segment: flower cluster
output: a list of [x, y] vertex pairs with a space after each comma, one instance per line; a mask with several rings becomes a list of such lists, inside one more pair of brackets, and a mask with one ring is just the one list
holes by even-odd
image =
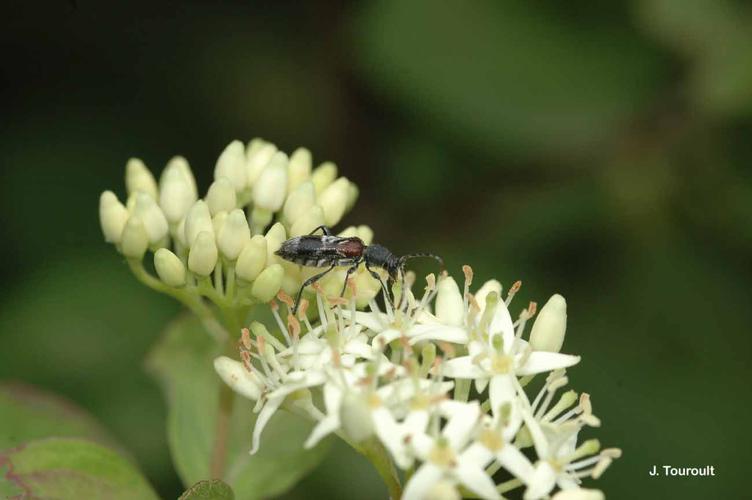
[[[214, 180], [204, 198], [199, 198], [195, 179], [187, 161], [178, 155], [168, 162], [158, 181], [140, 159], [128, 160], [125, 178], [128, 197], [123, 204], [112, 191], [102, 192], [99, 205], [100, 221], [105, 239], [126, 257], [135, 275], [150, 287], [174, 296], [195, 309], [200, 306], [200, 297], [207, 297], [225, 310], [244, 309], [255, 303], [267, 303], [281, 290], [294, 294], [311, 272], [279, 259], [274, 253], [287, 238], [308, 233], [320, 225], [335, 226], [352, 206], [358, 195], [358, 188], [345, 177], [339, 177], [336, 165], [328, 161], [313, 169], [311, 152], [301, 147], [288, 156], [274, 145], [260, 139], [253, 139], [246, 145], [239, 141], [231, 142], [219, 156], [214, 171]], [[378, 284], [366, 272], [358, 273], [360, 295], [357, 301], [365, 303], [378, 292]], [[368, 244], [373, 236], [368, 227], [346, 228], [344, 235], [357, 235]], [[144, 269], [143, 258], [151, 250], [158, 281]], [[344, 275], [333, 273], [323, 284], [333, 289], [344, 280]]]
[[[524, 488], [524, 499], [548, 498], [557, 489], [556, 500], [604, 498], [599, 491], [580, 488], [582, 478], [597, 478], [621, 451], [601, 448], [597, 440], [577, 441], [582, 428], [600, 426], [587, 394], [570, 390], [556, 396], [568, 382], [565, 369], [579, 363], [580, 357], [559, 353], [566, 332], [566, 301], [555, 294], [538, 313], [526, 341], [525, 328], [537, 311], [532, 302], [513, 320], [508, 309], [521, 284], [514, 284], [503, 299], [499, 281], [488, 281], [471, 294], [473, 271], [466, 265], [463, 291], [452, 277], [429, 275], [420, 299], [413, 293], [414, 275], [407, 273], [403, 290], [396, 290], [394, 304], [386, 298], [383, 311], [374, 298], [369, 301], [367, 311], [358, 311], [356, 298], [331, 297], [319, 286], [314, 302], [304, 301], [295, 317], [291, 299], [282, 291], [271, 305], [279, 336], [272, 335], [263, 324], [255, 322], [241, 334], [239, 362], [225, 356], [215, 359], [215, 370], [235, 391], [255, 401], [258, 414], [252, 438], [251, 454], [260, 448], [263, 428], [280, 407], [310, 417], [316, 423], [304, 446], [312, 447], [329, 434], [336, 434], [368, 456], [380, 451], [405, 472], [404, 499], [459, 498], [466, 494], [494, 500], [513, 488]], [[535, 375], [548, 374], [536, 397], [529, 398], [524, 388]], [[393, 497], [401, 491], [390, 487]], [[348, 286], [358, 287], [354, 279]]]

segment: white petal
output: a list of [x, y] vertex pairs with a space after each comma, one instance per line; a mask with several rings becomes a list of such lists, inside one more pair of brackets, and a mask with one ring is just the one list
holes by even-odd
[[457, 326], [443, 325], [420, 324], [413, 327], [407, 332], [407, 336], [411, 338], [410, 343], [412, 345], [420, 341], [429, 340], [465, 344], [468, 342], [468, 334], [466, 330]]
[[552, 500], [605, 500], [605, 495], [599, 490], [591, 489], [578, 488], [574, 489], [568, 489], [564, 491], [559, 491], [554, 495]]
[[445, 362], [442, 367], [443, 375], [453, 378], [475, 379], [480, 378], [488, 378], [489, 376], [486, 371], [481, 368], [478, 364], [474, 362], [473, 357], [469, 356], [456, 357]]
[[478, 424], [481, 412], [478, 402], [470, 402], [457, 407], [442, 430], [442, 434], [449, 442], [452, 448], [456, 450], [463, 448], [469, 439], [471, 434]]
[[424, 463], [409, 480], [403, 492], [402, 500], [426, 500], [426, 494], [443, 475], [443, 470], [430, 463]]
[[494, 457], [493, 453], [485, 446], [476, 441], [470, 445], [459, 457], [459, 462], [473, 464], [479, 467], [484, 468]]
[[418, 458], [425, 462], [428, 458], [435, 445], [434, 439], [423, 433], [417, 433], [419, 434], [412, 435], [409, 441], [410, 448]]
[[516, 371], [517, 375], [531, 375], [551, 371], [562, 368], [566, 368], [576, 364], [582, 359], [578, 356], [549, 352], [536, 351], [530, 354], [524, 365], [518, 367]]
[[304, 444], [305, 449], [309, 449], [317, 445], [319, 441], [331, 433], [337, 430], [340, 426], [340, 422], [338, 414], [332, 414], [321, 420], [314, 428]]
[[482, 394], [488, 384], [490, 379], [485, 377], [475, 378], [475, 387], [477, 392]]
[[496, 375], [490, 379], [489, 396], [491, 405], [491, 409], [494, 416], [496, 417], [502, 405], [507, 402], [512, 403], [515, 399], [516, 391], [513, 379], [514, 375], [510, 374], [503, 374], [501, 375]]
[[356, 339], [350, 341], [346, 343], [342, 350], [345, 353], [351, 354], [359, 357], [365, 359], [373, 359], [375, 356], [372, 347], [366, 342], [360, 339]]
[[262, 431], [281, 404], [285, 397], [278, 397], [276, 398], [267, 399], [256, 420], [253, 432], [251, 449], [250, 454], [254, 454], [258, 451], [260, 444], [260, 439]]
[[545, 496], [548, 495], [555, 485], [556, 477], [555, 471], [548, 462], [542, 461], [537, 464], [533, 473], [530, 477], [530, 481], [524, 495], [524, 500], [536, 500]]
[[496, 334], [501, 334], [504, 342], [504, 350], [506, 354], [512, 351], [515, 336], [513, 322], [508, 309], [503, 300], [499, 299], [496, 310], [489, 329], [489, 337], [492, 337]]
[[460, 460], [458, 465], [453, 472], [455, 476], [463, 485], [480, 496], [481, 498], [494, 500], [502, 498], [496, 489], [494, 481], [486, 473], [483, 468], [473, 464], [468, 463], [464, 463]]
[[401, 337], [401, 331], [394, 329], [388, 329], [383, 331], [374, 337], [372, 341], [372, 345], [378, 348], [383, 341], [384, 345], [385, 345]]
[[542, 459], [549, 458], [549, 447], [548, 442], [540, 425], [530, 412], [529, 410], [523, 410], [522, 415], [529, 432], [533, 441], [537, 456]]
[[496, 454], [496, 458], [503, 467], [513, 475], [519, 479], [525, 484], [529, 484], [535, 471], [533, 466], [526, 456], [514, 446], [510, 444], [505, 444], [501, 450]]
[[323, 384], [326, 380], [326, 376], [323, 372], [308, 370], [304, 372], [294, 372], [288, 375], [283, 385], [277, 389], [269, 393], [267, 397], [271, 398], [284, 397], [298, 390]]

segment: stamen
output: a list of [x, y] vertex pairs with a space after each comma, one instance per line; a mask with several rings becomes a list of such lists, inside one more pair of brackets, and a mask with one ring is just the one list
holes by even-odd
[[317, 308], [318, 310], [319, 316], [323, 329], [326, 330], [328, 329], [328, 319], [325, 313], [325, 309], [322, 298], [324, 294], [322, 288], [318, 283], [313, 283], [312, 287], [316, 293]]
[[515, 295], [520, 289], [522, 285], [522, 282], [518, 280], [509, 289], [505, 303], [508, 307]]
[[468, 265], [463, 265], [462, 268], [465, 280], [464, 279], [463, 305], [463, 309], [465, 312], [465, 323], [467, 324], [469, 293], [470, 287], [472, 283], [473, 279], [473, 272], [472, 268]]
[[252, 349], [252, 342], [250, 334], [250, 330], [247, 328], [243, 328], [241, 331], [241, 342], [243, 346], [246, 350], [251, 351]]
[[291, 339], [289, 333], [280, 316], [278, 311], [279, 307], [276, 301], [272, 300], [270, 304], [271, 304], [271, 310], [277, 324], [284, 336], [287, 343], [287, 345], [291, 345]]
[[290, 310], [294, 307], [294, 303], [293, 299], [282, 290], [280, 290], [277, 294], [277, 298], [282, 302], [286, 304], [289, 310]]
[[310, 304], [307, 299], [301, 299], [300, 305], [298, 309], [298, 318], [303, 320], [308, 332], [313, 330], [312, 326], [307, 316], [307, 310]]
[[571, 407], [577, 400], [577, 394], [573, 389], [562, 394], [558, 402], [547, 412], [543, 416], [541, 420], [544, 421], [549, 421], [558, 415], [565, 410]]

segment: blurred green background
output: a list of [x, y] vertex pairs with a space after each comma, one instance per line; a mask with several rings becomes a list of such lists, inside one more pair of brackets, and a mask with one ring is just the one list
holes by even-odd
[[[751, 442], [747, 421], [750, 409], [752, 189], [752, 10], [747, 2], [710, 0], [432, 2], [428, 1], [338, 2], [30, 2], [5, 6], [0, 27], [2, 106], [0, 172], [0, 375], [29, 382], [68, 397], [94, 414], [129, 448], [161, 495], [175, 498], [182, 489], [169, 461], [164, 434], [164, 406], [157, 386], [143, 370], [143, 357], [178, 306], [137, 284], [118, 255], [101, 240], [97, 216], [98, 194], [109, 187], [122, 194], [125, 161], [137, 155], [157, 172], [174, 153], [187, 156], [205, 192], [218, 154], [230, 140], [261, 136], [290, 151], [301, 144], [312, 149], [315, 161], [332, 160], [361, 188], [361, 199], [343, 224], [365, 223], [396, 253], [427, 249], [444, 255], [453, 273], [471, 263], [478, 279], [523, 280], [522, 303], [560, 292], [569, 299], [569, 325], [564, 351], [584, 356], [569, 376], [575, 389], [589, 391], [604, 425], [594, 433], [604, 445], [622, 447], [625, 455], [595, 484], [613, 498], [741, 498], [748, 494], [742, 471]], [[342, 446], [286, 498], [384, 498], [385, 491], [365, 461]], [[653, 465], [716, 466], [716, 478], [652, 478], [647, 473]]]

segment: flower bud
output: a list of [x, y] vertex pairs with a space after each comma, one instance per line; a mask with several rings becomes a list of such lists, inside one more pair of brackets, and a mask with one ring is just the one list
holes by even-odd
[[140, 159], [136, 158], [130, 158], [126, 165], [126, 188], [129, 195], [138, 192], [142, 192], [150, 196], [156, 201], [158, 198], [158, 190], [156, 181], [153, 175]]
[[316, 228], [324, 224], [324, 213], [320, 206], [313, 206], [299, 218], [296, 221], [292, 226], [290, 230], [290, 237], [305, 235], [309, 234]]
[[253, 236], [242, 250], [238, 258], [236, 265], [236, 275], [241, 279], [250, 282], [255, 280], [265, 267], [267, 259], [267, 242], [265, 238], [260, 235]]
[[262, 303], [270, 302], [280, 290], [284, 273], [282, 266], [278, 264], [273, 264], [262, 271], [255, 280], [251, 289], [252, 295]]
[[565, 337], [567, 316], [565, 298], [558, 294], [554, 294], [547, 302], [539, 312], [531, 330], [530, 339], [530, 346], [537, 351], [560, 352]]
[[133, 206], [133, 213], [140, 217], [149, 240], [150, 245], [154, 246], [160, 244], [168, 234], [169, 228], [165, 215], [152, 197], [142, 192], [135, 193], [135, 203]]
[[273, 225], [268, 231], [264, 237], [265, 237], [267, 244], [267, 263], [277, 262], [277, 258], [274, 254], [281, 246], [282, 244], [287, 238], [284, 226], [278, 222]]
[[169, 286], [174, 287], [181, 287], [185, 285], [185, 267], [182, 261], [172, 252], [165, 248], [159, 248], [154, 255], [154, 262], [155, 268], [160, 279]]
[[200, 232], [206, 231], [213, 232], [213, 228], [212, 219], [206, 202], [198, 199], [190, 209], [185, 219], [185, 224], [184, 235], [187, 246], [191, 246]]
[[374, 434], [374, 428], [369, 406], [368, 402], [363, 395], [348, 391], [344, 394], [340, 408], [340, 419], [344, 432], [353, 442], [358, 443], [363, 442]]
[[436, 316], [442, 323], [447, 325], [458, 326], [462, 325], [464, 313], [464, 304], [463, 297], [454, 278], [447, 276], [439, 280], [436, 302]]
[[247, 186], [252, 187], [255, 183], [261, 173], [270, 161], [277, 151], [277, 147], [273, 144], [267, 142], [260, 139], [253, 139], [249, 144], [246, 156], [246, 162], [245, 166], [247, 179]]
[[366, 225], [361, 225], [357, 227], [357, 235], [366, 245], [370, 245], [372, 243], [374, 234], [372, 229]]
[[291, 192], [304, 182], [308, 181], [311, 175], [312, 163], [312, 156], [309, 150], [301, 147], [295, 150], [290, 157], [289, 166], [288, 191]]
[[283, 153], [277, 152], [268, 163], [254, 183], [253, 188], [253, 199], [255, 206], [274, 212], [278, 211], [282, 206], [286, 198], [288, 180], [287, 175], [287, 167], [288, 161], [287, 156]]
[[187, 163], [182, 157], [175, 157], [169, 162], [160, 179], [160, 183], [159, 204], [169, 222], [175, 224], [179, 223], [180, 219], [184, 217], [197, 198], [195, 187], [195, 181]]
[[491, 292], [495, 292], [497, 296], [501, 296], [502, 286], [500, 282], [494, 279], [487, 281], [479, 288], [475, 294], [475, 298], [477, 303], [480, 307], [481, 311], [485, 310], [486, 304], [486, 299]]
[[213, 231], [214, 235], [219, 235], [226, 221], [228, 214], [227, 212], [223, 211], [216, 213], [212, 219], [212, 223]]
[[126, 208], [117, 198], [115, 194], [110, 191], [105, 191], [100, 195], [99, 208], [100, 224], [106, 242], [113, 243], [120, 243], [122, 233], [129, 215]]
[[251, 216], [251, 233], [255, 235], [263, 233], [264, 229], [269, 226], [274, 217], [274, 212], [257, 206], [252, 209]]
[[231, 261], [236, 260], [240, 254], [243, 248], [250, 240], [250, 231], [245, 213], [242, 209], [233, 209], [227, 216], [226, 220], [218, 234], [217, 243], [219, 249], [224, 257]]
[[186, 216], [180, 220], [180, 221], [176, 227], [174, 237], [178, 245], [184, 249], [187, 249], [189, 246], [186, 237], [185, 227], [186, 221]]
[[221, 211], [230, 211], [236, 208], [237, 204], [237, 197], [233, 185], [230, 180], [225, 177], [220, 177], [213, 182], [208, 191], [206, 197], [206, 203], [212, 216]]
[[285, 202], [283, 210], [283, 218], [288, 225], [292, 225], [304, 214], [315, 205], [315, 189], [312, 183], [308, 181], [301, 184], [294, 190], [290, 193]]
[[241, 363], [226, 356], [221, 356], [214, 359], [214, 366], [215, 370], [225, 383], [238, 393], [254, 401], [259, 399], [262, 387], [260, 383], [253, 373], [248, 372]]
[[[182, 175], [183, 178], [189, 187], [191, 196], [194, 200], [198, 198], [198, 194], [196, 181], [188, 162], [183, 156], [175, 156], [169, 160], [162, 174], [162, 178], [165, 172], [173, 169], [179, 171]], [[160, 184], [162, 183], [162, 179], [160, 176]]]
[[126, 223], [122, 233], [121, 242], [121, 251], [124, 256], [135, 259], [142, 259], [149, 245], [149, 239], [142, 220], [138, 215], [131, 215]]
[[218, 258], [218, 253], [213, 232], [203, 231], [197, 235], [195, 240], [192, 244], [189, 252], [188, 265], [189, 269], [194, 273], [201, 276], [209, 276], [216, 265]]
[[216, 163], [214, 173], [214, 178], [219, 179], [225, 176], [231, 183], [236, 193], [238, 193], [246, 187], [247, 182], [247, 178], [245, 166], [246, 161], [245, 152], [245, 148], [242, 142], [235, 140], [230, 143], [223, 151], [220, 155]]
[[336, 179], [338, 170], [336, 165], [331, 162], [324, 162], [313, 171], [311, 179], [315, 187], [316, 194], [320, 194], [327, 187]]
[[346, 211], [349, 211], [354, 205], [358, 198], [359, 194], [359, 189], [355, 183], [350, 182], [348, 188], [348, 197], [346, 207]]
[[324, 212], [324, 217], [326, 225], [330, 227], [334, 226], [340, 221], [344, 214], [347, 206], [348, 195], [350, 182], [345, 177], [341, 177], [331, 184], [325, 189], [321, 193], [318, 199], [318, 205], [321, 206]]

